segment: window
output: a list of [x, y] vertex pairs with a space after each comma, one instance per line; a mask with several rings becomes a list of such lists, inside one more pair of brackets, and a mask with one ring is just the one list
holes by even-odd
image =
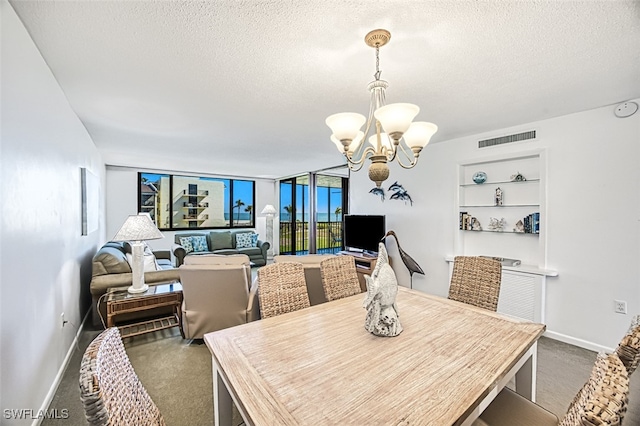
[[145, 173], [139, 173], [139, 206], [138, 211], [149, 213], [160, 230], [168, 230], [251, 227], [255, 226], [254, 213], [255, 185], [254, 181], [217, 178]]

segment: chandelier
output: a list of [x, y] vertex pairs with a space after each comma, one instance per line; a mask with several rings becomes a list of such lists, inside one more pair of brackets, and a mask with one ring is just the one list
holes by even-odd
[[[369, 177], [379, 188], [389, 175], [389, 169], [387, 163], [396, 160], [401, 167], [409, 169], [416, 165], [421, 151], [429, 142], [438, 129], [435, 124], [427, 122], [411, 122], [419, 112], [419, 106], [406, 103], [385, 104], [385, 92], [389, 82], [380, 79], [381, 72], [379, 68], [379, 49], [389, 42], [391, 36], [389, 31], [382, 29], [370, 31], [365, 37], [365, 44], [376, 49], [376, 66], [375, 79], [367, 86], [371, 94], [368, 118], [358, 113], [338, 113], [327, 117], [326, 123], [332, 131], [331, 139], [339, 150], [344, 155], [351, 170], [357, 171], [362, 168], [367, 158], [371, 161], [368, 172]], [[366, 123], [364, 132], [359, 129]]]

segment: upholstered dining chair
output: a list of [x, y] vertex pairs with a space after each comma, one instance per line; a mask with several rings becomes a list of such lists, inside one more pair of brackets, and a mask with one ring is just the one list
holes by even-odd
[[489, 406], [472, 425], [474, 426], [508, 426], [521, 425], [554, 426], [620, 425], [627, 408], [629, 387], [628, 372], [617, 354], [606, 354], [600, 353], [597, 358], [589, 379], [575, 397], [561, 421], [552, 413], [507, 388], [503, 389]]
[[258, 296], [260, 308], [261, 318], [267, 318], [310, 307], [309, 297], [308, 297], [303, 266], [301, 263], [293, 262], [283, 262], [267, 265], [259, 269], [257, 274], [258, 288]]
[[93, 426], [126, 426], [130, 425], [149, 426], [164, 426], [165, 422], [159, 410], [139, 380], [127, 356], [119, 331], [115, 326], [107, 329], [101, 333], [89, 344], [82, 358], [79, 378], [80, 396], [88, 423]]
[[320, 264], [320, 270], [323, 288], [327, 301], [335, 300], [361, 293], [361, 289], [357, 273], [354, 256], [337, 256], [324, 260]]
[[501, 282], [502, 266], [500, 262], [492, 259], [472, 256], [456, 256], [454, 260], [453, 270], [450, 285], [448, 298], [493, 311], [497, 310]]
[[206, 333], [247, 323], [257, 319], [257, 309], [254, 292], [249, 290], [249, 283], [248, 276], [250, 270], [247, 259], [247, 264], [183, 264], [178, 268], [183, 289], [182, 318], [182, 325], [184, 337], [188, 339], [202, 339]]
[[640, 361], [640, 315], [636, 315], [632, 320], [630, 328], [617, 347], [616, 352], [625, 366], [629, 375], [631, 375], [637, 368]]

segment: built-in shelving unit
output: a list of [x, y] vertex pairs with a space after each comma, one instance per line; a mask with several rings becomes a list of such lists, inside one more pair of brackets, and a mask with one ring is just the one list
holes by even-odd
[[[463, 231], [508, 234], [518, 234], [539, 235], [541, 192], [540, 155], [527, 155], [522, 157], [515, 157], [469, 163], [460, 165], [460, 177], [458, 189], [459, 229]], [[474, 175], [478, 172], [484, 172], [487, 177], [486, 182], [474, 183]]]
[[[557, 271], [546, 269], [545, 201], [545, 154], [543, 149], [521, 153], [475, 159], [458, 164], [457, 201], [455, 209], [458, 216], [458, 225], [454, 231], [454, 255], [444, 256], [451, 266], [455, 255], [500, 257], [520, 260], [521, 264], [517, 266], [503, 266], [502, 283], [498, 311], [513, 316], [539, 322], [545, 321], [545, 291], [547, 277], [558, 276]], [[472, 176], [481, 171], [487, 175], [484, 183], [475, 183]], [[494, 229], [490, 226], [492, 218], [503, 223], [502, 228]], [[522, 233], [517, 221], [527, 222], [526, 231]], [[518, 173], [525, 180], [513, 180]], [[497, 197], [496, 188], [501, 189], [501, 197]], [[477, 222], [474, 227], [470, 225], [474, 218]]]

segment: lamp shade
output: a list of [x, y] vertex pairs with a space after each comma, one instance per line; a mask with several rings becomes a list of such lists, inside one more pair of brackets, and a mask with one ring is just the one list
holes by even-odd
[[[353, 153], [361, 142], [364, 136], [364, 134], [362, 131], [358, 131], [356, 136], [349, 145], [348, 148], [348, 152]], [[340, 153], [344, 153], [344, 147], [342, 143], [333, 135], [331, 137], [332, 142], [334, 142]]]
[[274, 215], [278, 212], [277, 211], [273, 205], [267, 204], [263, 209], [261, 212], [261, 214], [266, 215]]
[[142, 214], [137, 215], [130, 215], [126, 220], [120, 229], [113, 238], [112, 241], [139, 241], [156, 239], [160, 239], [164, 237], [163, 235], [152, 221], [148, 215]]
[[424, 148], [429, 142], [431, 138], [438, 130], [438, 126], [429, 122], [413, 122], [403, 136], [405, 143], [411, 148]]
[[339, 114], [334, 114], [328, 117], [325, 121], [332, 131], [336, 139], [340, 141], [345, 140], [354, 140], [363, 124], [366, 122], [366, 117], [357, 113], [337, 113]]
[[403, 103], [396, 103], [379, 107], [374, 113], [375, 118], [380, 122], [385, 132], [391, 135], [398, 134], [402, 135], [409, 127], [413, 119], [419, 112], [419, 107], [413, 104]]
[[[390, 139], [387, 134], [388, 133], [381, 133], [380, 135], [381, 141], [381, 145], [389, 150], [393, 148], [392, 147]], [[375, 135], [370, 136], [368, 140], [371, 145], [377, 150], [377, 134], [373, 134]]]

